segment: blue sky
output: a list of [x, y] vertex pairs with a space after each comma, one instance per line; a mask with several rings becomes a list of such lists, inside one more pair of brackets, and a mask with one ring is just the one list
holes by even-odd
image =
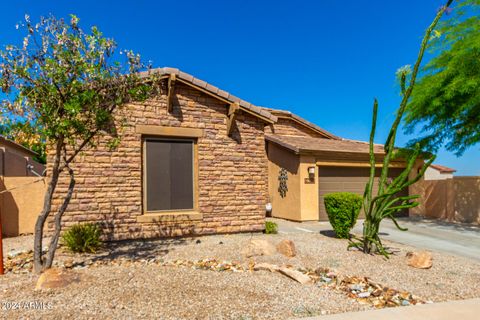
[[[399, 102], [398, 88], [395, 83], [395, 70], [406, 64], [412, 64], [416, 57], [423, 32], [443, 2], [439, 0], [371, 1], [340, 0], [294, 1], [188, 1], [122, 1], [89, 1], [34, 1], [18, 0], [3, 3], [0, 13], [0, 45], [18, 41], [20, 35], [15, 29], [15, 25], [28, 12], [34, 21], [41, 15], [52, 14], [65, 17], [71, 12], [80, 17], [83, 29], [95, 24], [108, 36], [114, 38], [122, 49], [131, 49], [141, 54], [145, 60], [152, 60], [155, 66], [177, 67], [257, 105], [290, 110], [339, 136], [367, 141], [370, 132], [372, 100], [376, 96], [379, 100], [379, 117], [377, 142], [383, 143]], [[476, 145], [459, 158], [443, 150], [438, 155], [437, 163], [456, 168], [458, 175], [480, 175], [480, 148]], [[397, 141], [402, 146], [410, 137], [400, 134]]]

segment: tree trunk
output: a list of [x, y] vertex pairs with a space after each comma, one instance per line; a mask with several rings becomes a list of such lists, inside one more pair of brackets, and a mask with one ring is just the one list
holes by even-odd
[[50, 243], [49, 248], [45, 262], [42, 269], [47, 269], [51, 268], [58, 243], [59, 238], [61, 229], [61, 220], [68, 206], [72, 196], [75, 184], [74, 174], [73, 170], [67, 166], [70, 177], [70, 181], [67, 194], [62, 205], [58, 211], [55, 217], [55, 231], [51, 239]]
[[51, 209], [52, 199], [55, 189], [57, 185], [60, 172], [59, 168], [60, 166], [61, 152], [63, 145], [63, 138], [60, 138], [57, 142], [52, 170], [52, 176], [49, 182], [47, 190], [44, 199], [44, 205], [42, 211], [38, 217], [35, 225], [34, 246], [34, 271], [37, 273], [41, 273], [43, 270], [43, 261], [42, 257], [43, 255], [42, 251], [43, 233], [45, 223], [50, 213]]

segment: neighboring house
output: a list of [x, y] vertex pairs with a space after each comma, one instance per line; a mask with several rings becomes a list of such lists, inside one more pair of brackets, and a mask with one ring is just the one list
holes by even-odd
[[0, 177], [18, 177], [35, 176], [29, 168], [30, 164], [34, 171], [42, 174], [45, 169], [44, 165], [39, 163], [34, 160], [37, 154], [33, 151], [0, 135]]
[[33, 160], [37, 154], [34, 152], [12, 141], [0, 136], [0, 193], [0, 209], [2, 225], [2, 233], [6, 236], [16, 236], [20, 234], [32, 233], [36, 217], [40, 212], [44, 194], [44, 185], [34, 174], [30, 168], [41, 175], [45, 171], [45, 166]]
[[[336, 191], [350, 191], [362, 193], [368, 174], [368, 144], [340, 138], [289, 112], [255, 106], [224, 91], [177, 69], [163, 68], [155, 70], [165, 82], [162, 94], [145, 102], [131, 103], [125, 106], [117, 117], [125, 122], [119, 132], [121, 142], [117, 149], [109, 150], [107, 140], [99, 142], [97, 149], [84, 150], [74, 165], [77, 170], [75, 192], [64, 218], [64, 225], [69, 226], [81, 222], [98, 222], [103, 224], [107, 237], [111, 239], [141, 238], [219, 233], [260, 231], [264, 229], [266, 203], [272, 203], [272, 216], [301, 221], [326, 219], [322, 201], [324, 193]], [[63, 199], [58, 193], [53, 201], [57, 207]], [[64, 176], [58, 189], [64, 188], [69, 180]], [[380, 160], [383, 152], [380, 145], [375, 150]], [[392, 167], [402, 167], [405, 163], [397, 162]], [[393, 175], [398, 174], [398, 169], [392, 168]], [[280, 181], [288, 190], [279, 188]]]
[[424, 176], [424, 180], [439, 180], [452, 179], [456, 170], [451, 168], [436, 164], [431, 164], [427, 169]]

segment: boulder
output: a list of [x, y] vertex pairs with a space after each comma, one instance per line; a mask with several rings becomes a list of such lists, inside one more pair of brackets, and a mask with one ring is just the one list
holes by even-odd
[[68, 271], [64, 269], [54, 268], [50, 268], [52, 269], [48, 269], [42, 273], [37, 281], [35, 290], [48, 289], [53, 289], [66, 287], [72, 283], [80, 282], [80, 276], [76, 273], [72, 271]]
[[406, 254], [408, 261], [408, 265], [415, 268], [426, 269], [428, 269], [432, 267], [432, 256], [430, 252], [426, 251], [422, 251], [418, 252], [409, 252]]
[[248, 258], [250, 257], [259, 256], [266, 256], [273, 255], [275, 252], [275, 248], [272, 244], [265, 240], [257, 239], [252, 239], [242, 251], [242, 254]]
[[296, 256], [296, 250], [294, 242], [290, 240], [286, 239], [278, 243], [276, 247], [277, 251], [287, 257], [292, 257]]

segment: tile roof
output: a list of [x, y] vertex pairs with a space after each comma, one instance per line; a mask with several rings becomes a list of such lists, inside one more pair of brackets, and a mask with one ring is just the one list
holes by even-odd
[[[267, 141], [272, 142], [291, 150], [297, 154], [304, 153], [313, 153], [322, 151], [331, 152], [362, 153], [369, 153], [369, 143], [353, 140], [344, 139], [340, 140], [329, 139], [308, 137], [292, 136], [284, 136], [267, 134], [265, 137]], [[384, 154], [384, 150], [383, 145], [375, 144], [374, 149], [375, 154]]]
[[339, 140], [343, 139], [327, 131], [313, 123], [312, 123], [289, 111], [277, 109], [262, 107], [267, 110], [271, 113], [279, 118], [290, 118], [315, 131], [320, 133], [325, 136], [331, 139]]
[[436, 164], [431, 164], [430, 167], [437, 170], [442, 173], [452, 173], [457, 171], [455, 169], [440, 165]]
[[214, 86], [208, 83], [180, 70], [176, 68], [165, 67], [163, 68], [158, 68], [143, 72], [140, 73], [140, 76], [146, 78], [153, 74], [161, 75], [166, 75], [175, 74], [181, 81], [185, 83], [206, 91], [211, 94], [215, 95], [231, 103], [238, 103], [241, 109], [248, 112], [252, 113], [265, 119], [272, 123], [277, 121], [277, 117], [265, 109], [254, 105]]

